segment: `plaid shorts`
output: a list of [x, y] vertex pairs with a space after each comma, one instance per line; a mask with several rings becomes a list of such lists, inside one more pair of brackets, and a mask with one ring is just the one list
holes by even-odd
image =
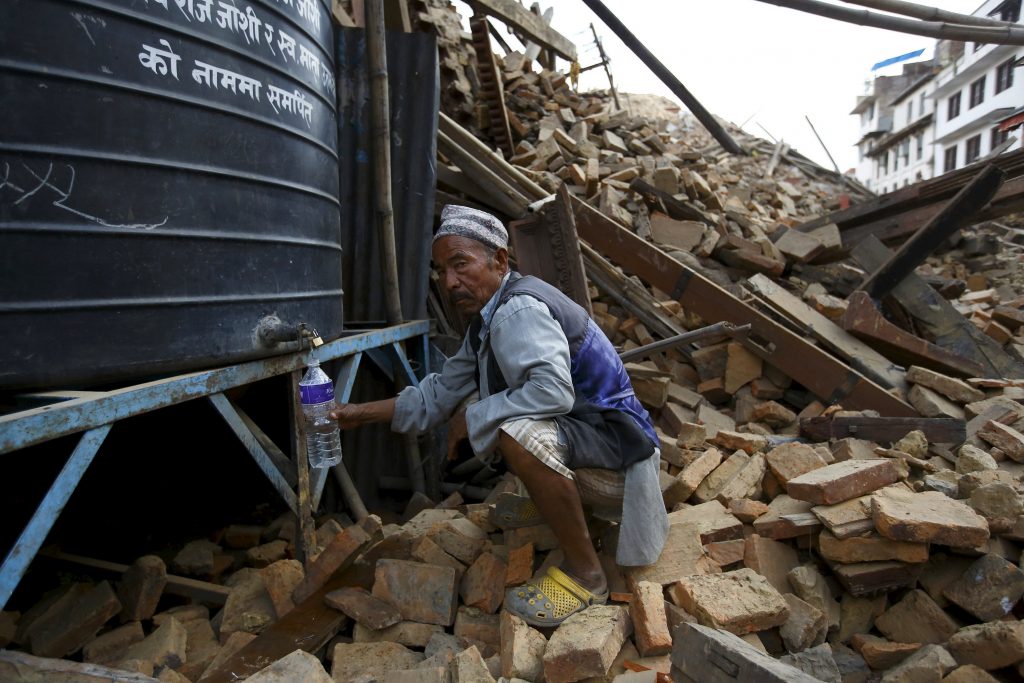
[[503, 422], [501, 429], [518, 442], [526, 450], [550, 468], [569, 479], [575, 481], [583, 502], [593, 505], [613, 507], [621, 506], [624, 493], [624, 473], [614, 470], [595, 468], [581, 468], [574, 471], [567, 466], [568, 456], [568, 445], [554, 421], [550, 419], [519, 418]]

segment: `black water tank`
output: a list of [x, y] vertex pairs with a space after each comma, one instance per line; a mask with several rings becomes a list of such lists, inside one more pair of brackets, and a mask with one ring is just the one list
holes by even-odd
[[263, 316], [275, 313], [284, 320], [309, 322], [326, 338], [336, 337], [342, 328], [340, 226], [333, 40], [328, 0], [0, 0], [0, 388], [81, 385], [230, 363], [270, 353], [254, 340], [254, 327]]

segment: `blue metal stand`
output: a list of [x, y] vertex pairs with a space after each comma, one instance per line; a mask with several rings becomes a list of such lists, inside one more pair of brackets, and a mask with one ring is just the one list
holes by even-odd
[[[382, 364], [395, 376], [405, 376], [407, 383], [417, 385], [429, 363], [428, 321], [415, 321], [396, 326], [346, 335], [321, 347], [222, 368], [186, 374], [106, 392], [50, 392], [38, 395], [59, 402], [0, 417], [0, 455], [68, 435], [84, 432], [75, 449], [0, 567], [0, 610], [6, 604], [116, 421], [198, 398], [207, 398], [235, 433], [274, 488], [293, 512], [300, 514], [300, 499], [310, 499], [312, 511], [317, 509], [327, 476], [327, 469], [314, 469], [309, 476], [309, 490], [296, 492], [297, 477], [294, 463], [240, 410], [223, 393], [228, 390], [304, 368], [312, 354], [322, 362], [343, 358], [335, 389], [338, 402], [348, 402], [364, 352], [373, 354], [375, 363]], [[420, 369], [417, 374], [403, 347], [406, 342]], [[337, 477], [347, 481], [347, 472], [340, 466]]]

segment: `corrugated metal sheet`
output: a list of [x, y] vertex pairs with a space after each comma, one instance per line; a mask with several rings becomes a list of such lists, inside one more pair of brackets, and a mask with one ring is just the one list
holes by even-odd
[[[386, 37], [391, 115], [393, 206], [403, 318], [418, 319], [427, 317], [426, 297], [433, 226], [436, 171], [436, 137], [439, 88], [437, 47], [433, 34], [388, 32]], [[362, 29], [339, 29], [337, 41], [338, 134], [343, 260], [345, 327], [380, 325], [387, 317], [374, 213], [374, 187], [369, 78], [366, 61], [365, 35]], [[344, 462], [369, 507], [384, 505], [376, 488], [380, 476], [407, 476], [402, 440], [385, 425], [371, 425], [343, 433]], [[375, 371], [369, 358], [365, 358], [350, 400], [357, 402], [393, 396], [393, 385], [380, 371]], [[407, 494], [392, 492], [400, 505]]]
[[[434, 207], [436, 172], [436, 135], [439, 94], [438, 58], [435, 38], [431, 33], [386, 33], [391, 120], [391, 152], [395, 230], [403, 314], [406, 320], [427, 317], [426, 299]], [[365, 33], [360, 29], [340, 29], [337, 40], [338, 138], [342, 224], [343, 270], [345, 318], [347, 327], [357, 325], [359, 321], [382, 321], [387, 317], [377, 237], [374, 221], [374, 187], [369, 78], [366, 62]]]

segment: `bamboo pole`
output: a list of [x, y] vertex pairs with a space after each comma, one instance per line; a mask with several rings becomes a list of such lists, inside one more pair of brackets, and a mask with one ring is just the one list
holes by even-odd
[[655, 57], [600, 0], [582, 0], [637, 56], [683, 103], [722, 146], [728, 152], [738, 155], [745, 155], [746, 153], [717, 121], [666, 66]]
[[835, 160], [823, 140], [818, 133], [809, 116], [805, 115], [805, 119], [809, 125], [812, 131], [828, 157], [839, 179], [840, 185], [843, 191], [846, 189], [845, 178]]
[[[375, 188], [379, 245], [384, 279], [387, 321], [389, 325], [398, 325], [404, 321], [401, 305], [391, 186], [390, 127], [390, 111], [383, 0], [365, 0], [364, 7], [367, 58], [371, 84], [371, 113], [373, 128]], [[422, 493], [426, 492], [426, 484], [418, 442], [415, 436], [406, 435], [404, 439], [408, 470], [415, 490]], [[404, 386], [396, 370], [396, 383], [400, 389]]]
[[489, 182], [502, 198], [501, 205], [495, 207], [507, 215], [516, 218], [522, 215], [530, 201], [522, 193], [499, 176], [490, 168], [479, 160], [474, 154], [464, 149], [443, 132], [439, 130], [437, 137], [438, 146], [440, 151], [451, 158], [464, 172], [477, 174], [477, 179], [482, 182]]
[[873, 9], [902, 15], [924, 20], [966, 25], [989, 27], [1000, 27], [1015, 26], [1010, 22], [1006, 22], [985, 17], [981, 17], [944, 10], [903, 0], [842, 0], [843, 2]]
[[[1004, 28], [992, 27], [968, 26], [944, 22], [922, 21], [907, 19], [880, 14], [866, 10], [856, 10], [840, 7], [816, 0], [756, 0], [761, 2], [808, 13], [848, 23], [934, 38], [995, 44], [1016, 45], [1024, 45], [1024, 28], [1009, 26]], [[595, 0], [583, 0], [588, 3]]]

